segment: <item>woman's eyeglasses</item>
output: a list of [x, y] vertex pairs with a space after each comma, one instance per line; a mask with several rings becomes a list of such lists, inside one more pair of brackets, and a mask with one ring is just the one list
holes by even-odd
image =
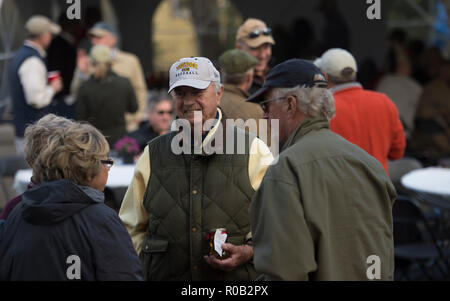
[[160, 110], [162, 111], [157, 111], [157, 114], [160, 115], [167, 114], [172, 115], [173, 113], [173, 111], [172, 110], [168, 111], [166, 111]]
[[107, 168], [111, 168], [113, 166], [114, 162], [113, 160], [108, 158], [109, 159], [104, 160], [100, 160], [100, 162], [106, 166]]
[[271, 28], [266, 28], [262, 30], [255, 30], [250, 33], [249, 32], [248, 38], [253, 39], [259, 37], [262, 33], [262, 35], [269, 36], [272, 32]]

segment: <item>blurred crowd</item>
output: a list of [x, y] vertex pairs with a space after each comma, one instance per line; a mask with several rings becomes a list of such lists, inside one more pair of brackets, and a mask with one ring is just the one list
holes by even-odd
[[[366, 64], [359, 66], [345, 39], [319, 52], [319, 47], [302, 48], [297, 58], [273, 64], [272, 51], [277, 45], [277, 36], [263, 20], [249, 18], [237, 29], [235, 48], [227, 50], [217, 58], [187, 57], [176, 61], [168, 71], [168, 90], [149, 89], [138, 58], [118, 48], [119, 33], [115, 27], [102, 21], [93, 22], [84, 35], [77, 23], [61, 18], [59, 25], [40, 15], [29, 18], [25, 25], [28, 36], [12, 61], [10, 73], [17, 152], [24, 155], [33, 172], [28, 191], [10, 201], [3, 211], [4, 231], [0, 233], [0, 279], [66, 279], [65, 270], [51, 264], [54, 257], [65, 261], [65, 248], [78, 250], [78, 256], [85, 258], [83, 280], [254, 280], [257, 276], [271, 280], [367, 280], [366, 257], [374, 252], [382, 257], [383, 280], [393, 280], [392, 206], [396, 192], [389, 178], [389, 161], [401, 160], [405, 155], [415, 157], [425, 165], [435, 165], [450, 155], [450, 62], [436, 49], [408, 39], [404, 32], [396, 31], [390, 35], [385, 70], [369, 70]], [[175, 132], [170, 130], [172, 120], [180, 117], [193, 125], [193, 111], [202, 111], [203, 120], [212, 119], [216, 123], [202, 133], [202, 146], [215, 137], [218, 127], [225, 119], [260, 120], [279, 120], [280, 161], [271, 167], [270, 139], [260, 139], [261, 131], [244, 126], [224, 127], [246, 141], [244, 155], [177, 155], [169, 151]], [[103, 202], [108, 171], [114, 162], [111, 158], [128, 154], [136, 165], [135, 172], [118, 213], [96, 205]], [[227, 229], [230, 238], [222, 247], [228, 256], [220, 260], [208, 248], [203, 236], [223, 227]], [[43, 251], [37, 266], [32, 252], [38, 245]], [[302, 22], [297, 22], [296, 30], [301, 32]], [[345, 29], [338, 17], [334, 22]]]
[[[32, 122], [47, 112], [62, 116], [91, 122], [104, 133], [113, 149], [116, 142], [126, 135], [137, 136], [148, 130], [146, 137], [152, 137], [154, 131], [150, 125], [150, 114], [158, 111], [148, 110], [150, 103], [164, 99], [170, 101], [170, 96], [165, 96], [161, 92], [167, 88], [167, 75], [154, 72], [146, 79], [136, 55], [119, 50], [120, 34], [114, 26], [101, 21], [100, 16], [90, 12], [88, 20], [87, 29], [76, 20], [69, 20], [62, 14], [56, 27], [45, 39], [39, 38], [45, 27], [42, 20], [32, 20], [26, 25], [29, 37], [25, 42], [22, 57], [16, 56], [16, 75], [12, 76], [12, 95], [21, 94], [19, 85], [23, 85], [23, 95], [13, 96], [26, 99], [14, 105], [17, 152], [22, 153], [21, 143], [25, 124]], [[417, 158], [426, 166], [439, 164], [440, 160], [450, 155], [449, 105], [447, 100], [449, 81], [449, 63], [438, 47], [429, 47], [422, 41], [409, 39], [405, 31], [398, 29], [388, 34], [389, 45], [382, 68], [377, 68], [372, 59], [365, 59], [358, 67], [357, 79], [364, 88], [386, 94], [395, 104], [398, 110], [407, 141], [405, 155]], [[333, 46], [346, 49], [349, 45], [346, 23], [337, 17], [333, 26], [328, 26], [324, 34], [331, 47], [316, 41], [310, 23], [303, 19], [297, 19], [290, 36], [280, 28], [276, 28], [273, 34], [271, 27], [262, 47], [254, 47], [253, 40], [241, 41], [246, 32], [236, 32], [236, 48], [244, 50], [258, 61], [251, 69], [251, 86], [239, 90], [251, 94], [261, 87], [269, 68], [280, 58], [288, 56], [314, 60]], [[231, 86], [240, 85], [238, 76], [227, 74], [226, 66], [217, 58], [211, 58], [221, 69], [226, 86], [223, 106], [232, 118], [239, 117], [233, 111], [240, 111], [243, 104], [227, 106]], [[245, 118], [262, 116], [256, 107], [242, 113]], [[286, 39], [297, 41], [294, 47], [286, 47]], [[45, 60], [45, 66], [33, 62], [37, 56]], [[34, 57], [25, 50], [31, 48], [40, 54]], [[247, 70], [232, 70], [231, 73], [240, 74]], [[56, 72], [57, 76], [47, 80], [47, 76]], [[279, 41], [276, 47], [274, 38], [278, 33]], [[103, 50], [92, 49], [93, 46], [103, 46]], [[334, 10], [323, 6], [323, 12]], [[336, 24], [340, 24], [341, 30], [336, 30]], [[332, 43], [333, 37], [340, 42]], [[290, 52], [281, 52], [288, 48]], [[105, 106], [105, 101], [112, 105]]]

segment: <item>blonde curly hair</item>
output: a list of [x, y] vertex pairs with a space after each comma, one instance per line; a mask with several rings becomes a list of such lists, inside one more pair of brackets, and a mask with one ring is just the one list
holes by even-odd
[[47, 145], [47, 140], [50, 135], [56, 131], [60, 130], [74, 123], [74, 121], [63, 117], [57, 116], [53, 114], [47, 114], [32, 124], [26, 127], [25, 131], [23, 144], [24, 146], [25, 159], [31, 166], [37, 157]]
[[38, 183], [44, 181], [53, 181], [63, 179], [67, 179], [79, 185], [87, 185], [89, 181], [100, 173], [102, 166], [101, 160], [106, 156], [109, 151], [109, 145], [105, 138], [96, 128], [89, 124], [73, 122], [74, 123], [52, 134], [48, 138], [48, 145], [37, 158], [33, 166], [35, 179]]

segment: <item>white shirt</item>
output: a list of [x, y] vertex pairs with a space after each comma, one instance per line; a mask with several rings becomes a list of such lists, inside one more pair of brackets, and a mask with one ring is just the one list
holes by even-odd
[[[19, 77], [24, 90], [25, 99], [27, 104], [37, 109], [42, 108], [50, 104], [55, 93], [52, 87], [47, 84], [47, 70], [45, 65], [40, 58], [33, 56], [26, 59], [21, 65], [18, 71]], [[37, 50], [43, 58], [47, 54], [41, 47], [32, 41], [26, 40], [24, 44]]]

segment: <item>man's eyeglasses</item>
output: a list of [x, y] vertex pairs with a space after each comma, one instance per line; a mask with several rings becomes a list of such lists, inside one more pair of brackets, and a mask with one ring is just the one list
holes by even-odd
[[267, 108], [267, 103], [280, 100], [285, 98], [288, 96], [281, 96], [283, 97], [279, 97], [271, 99], [265, 100], [259, 103], [259, 104], [264, 112], [266, 112]]
[[101, 163], [105, 165], [108, 169], [112, 167], [114, 163], [115, 162], [111, 159], [107, 159], [105, 160], [100, 160]]
[[266, 28], [262, 30], [258, 30], [258, 29], [251, 32], [248, 36], [248, 38], [253, 39], [259, 37], [261, 34], [267, 36], [271, 35], [272, 31], [271, 28]]
[[172, 110], [168, 111], [159, 110], [161, 111], [157, 111], [158, 116], [159, 115], [168, 114], [172, 115], [173, 113], [173, 111]]

